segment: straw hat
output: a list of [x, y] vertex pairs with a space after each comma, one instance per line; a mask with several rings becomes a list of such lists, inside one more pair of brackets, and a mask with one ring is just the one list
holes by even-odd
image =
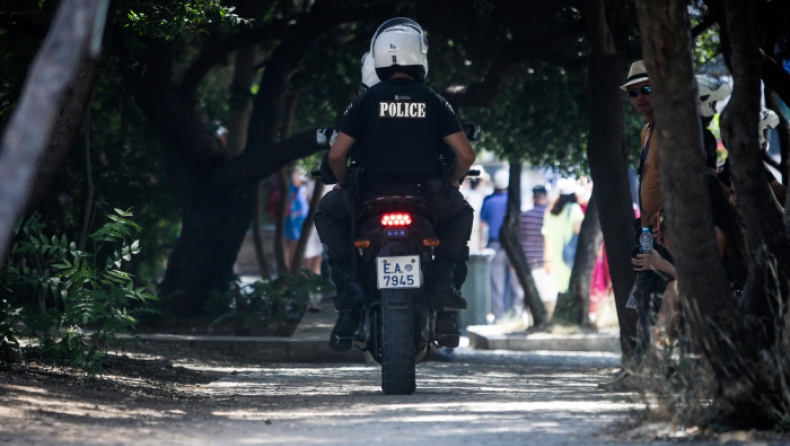
[[649, 80], [644, 60], [640, 60], [635, 62], [631, 65], [626, 83], [619, 88], [624, 91], [628, 91], [628, 86]]

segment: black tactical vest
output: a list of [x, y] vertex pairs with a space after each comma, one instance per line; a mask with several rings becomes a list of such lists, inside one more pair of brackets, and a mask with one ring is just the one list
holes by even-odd
[[368, 90], [359, 102], [360, 110], [356, 110], [355, 117], [362, 120], [364, 130], [360, 141], [362, 149], [356, 155], [366, 169], [367, 178], [373, 181], [390, 183], [423, 182], [439, 176], [439, 149], [442, 138], [440, 127], [440, 116], [446, 114], [445, 106], [432, 89], [420, 83], [398, 81], [394, 83], [383, 82]]

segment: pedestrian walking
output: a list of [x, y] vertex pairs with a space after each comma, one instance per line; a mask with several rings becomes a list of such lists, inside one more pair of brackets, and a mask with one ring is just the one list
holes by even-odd
[[556, 299], [556, 292], [555, 287], [544, 268], [544, 236], [542, 231], [545, 214], [549, 203], [547, 188], [543, 185], [537, 185], [532, 190], [533, 207], [521, 214], [521, 235], [522, 247], [524, 252], [541, 299], [549, 314], [553, 310]]
[[[572, 264], [572, 259], [568, 259], [566, 246], [573, 241], [575, 235], [579, 234], [584, 216], [576, 195], [576, 188], [574, 182], [569, 180], [558, 181], [559, 195], [545, 216], [542, 231], [545, 243], [544, 254], [544, 270], [553, 276], [557, 293], [564, 293], [568, 290]], [[575, 246], [572, 250], [575, 256]]]
[[461, 192], [468, 203], [475, 211], [472, 230], [472, 236], [469, 243], [469, 248], [471, 253], [478, 253], [485, 247], [484, 241], [480, 229], [480, 213], [484, 200], [490, 191], [488, 185], [490, 178], [481, 165], [474, 165], [471, 170], [478, 170], [482, 173], [477, 177], [467, 177], [464, 182]]
[[507, 189], [509, 182], [509, 172], [504, 168], [497, 171], [494, 175], [494, 183], [495, 191], [484, 200], [480, 215], [481, 221], [481, 231], [487, 232], [488, 238], [487, 247], [493, 250], [494, 254], [491, 265], [491, 310], [496, 319], [501, 319], [509, 308], [523, 309], [523, 292], [517, 279], [506, 252], [500, 242], [500, 232], [503, 225], [507, 208], [508, 194]]
[[287, 197], [289, 201], [287, 214], [285, 222], [284, 240], [286, 261], [290, 269], [290, 264], [293, 260], [294, 253], [302, 232], [302, 227], [309, 210], [309, 204], [307, 196], [306, 177], [299, 170], [294, 170], [291, 175], [291, 179], [289, 187], [289, 193]]

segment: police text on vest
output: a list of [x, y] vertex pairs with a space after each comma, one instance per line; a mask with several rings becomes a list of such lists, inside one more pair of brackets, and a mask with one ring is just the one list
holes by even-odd
[[385, 102], [379, 102], [379, 117], [388, 118], [426, 118], [426, 104], [424, 103]]

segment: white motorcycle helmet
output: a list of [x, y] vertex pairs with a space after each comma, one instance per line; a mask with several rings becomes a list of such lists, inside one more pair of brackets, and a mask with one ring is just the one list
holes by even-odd
[[362, 56], [361, 65], [362, 85], [368, 89], [375, 85], [379, 83], [380, 81], [376, 73], [374, 61], [369, 52], [367, 52]]
[[731, 93], [731, 88], [729, 84], [716, 77], [705, 74], [695, 76], [698, 86], [701, 115], [704, 118], [712, 117], [716, 112], [716, 106], [718, 102], [727, 98]]
[[763, 108], [760, 113], [760, 119], [758, 129], [758, 133], [760, 145], [763, 150], [768, 149], [768, 143], [765, 137], [767, 130], [776, 128], [780, 122], [778, 115], [772, 110]]
[[428, 41], [422, 28], [414, 20], [399, 17], [388, 20], [381, 25], [372, 38], [370, 52], [374, 58], [376, 72], [380, 80], [388, 79], [394, 71], [402, 71], [414, 76], [417, 81], [422, 82], [426, 78], [428, 71]]

